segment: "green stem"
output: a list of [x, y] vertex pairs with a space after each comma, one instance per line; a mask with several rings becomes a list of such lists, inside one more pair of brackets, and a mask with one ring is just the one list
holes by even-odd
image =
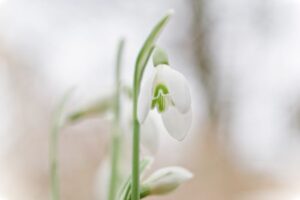
[[55, 125], [53, 127], [50, 140], [50, 166], [51, 186], [52, 200], [58, 200], [60, 199], [59, 192], [59, 185], [58, 166], [58, 142], [59, 128], [57, 124], [55, 122]]
[[109, 190], [108, 199], [111, 200], [115, 200], [117, 195], [118, 190], [119, 174], [119, 161], [121, 145], [120, 123], [120, 105], [121, 83], [121, 64], [122, 56], [124, 45], [124, 40], [119, 41], [118, 49], [116, 67], [116, 74], [115, 78], [116, 84], [115, 98], [114, 109], [114, 114], [113, 133], [111, 143], [111, 172], [110, 177]]
[[[115, 135], [114, 135], [112, 139], [112, 148], [113, 146], [111, 153], [111, 170], [109, 188], [109, 192], [108, 199], [111, 200], [115, 200], [117, 195], [119, 178], [119, 158], [121, 146], [121, 140], [119, 136]], [[118, 134], [118, 132], [119, 131], [115, 130], [115, 133]]]
[[63, 111], [65, 104], [71, 95], [73, 90], [74, 89], [71, 89], [66, 92], [58, 106], [56, 112], [55, 111], [54, 121], [51, 132], [50, 137], [49, 152], [50, 166], [51, 186], [51, 199], [54, 200], [60, 200], [59, 181], [58, 163], [59, 147], [59, 133], [64, 124], [64, 120], [62, 116]]
[[139, 198], [139, 159], [140, 153], [139, 149], [140, 137], [139, 130], [140, 132], [140, 125], [137, 118], [137, 96], [138, 96], [137, 92], [134, 92], [133, 99], [133, 113], [134, 119], [133, 126], [133, 147], [132, 152], [133, 156], [132, 161], [132, 200], [138, 200]]

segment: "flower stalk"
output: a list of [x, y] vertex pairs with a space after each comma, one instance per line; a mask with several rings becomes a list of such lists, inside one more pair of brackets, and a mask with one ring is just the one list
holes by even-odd
[[60, 199], [59, 192], [59, 184], [58, 165], [58, 144], [59, 130], [60, 128], [57, 122], [55, 122], [52, 128], [50, 139], [50, 167], [51, 185], [51, 199], [54, 200], [58, 200]]
[[139, 95], [141, 82], [145, 68], [154, 49], [156, 40], [157, 40], [159, 35], [162, 30], [166, 25], [174, 11], [169, 11], [157, 24], [152, 31], [146, 40], [138, 55], [135, 65], [134, 75], [133, 88], [133, 131], [132, 164], [132, 189], [131, 200], [140, 200], [140, 175], [139, 171], [140, 153], [140, 125], [138, 119], [138, 97]]
[[51, 199], [54, 200], [60, 200], [59, 179], [58, 163], [59, 147], [59, 133], [65, 123], [65, 118], [64, 120], [63, 114], [64, 108], [66, 103], [70, 97], [73, 90], [72, 88], [71, 90], [67, 91], [59, 104], [55, 113], [54, 120], [52, 127], [52, 129], [50, 135], [49, 154], [50, 163], [51, 193]]
[[117, 195], [118, 190], [119, 176], [119, 162], [121, 145], [120, 122], [120, 106], [121, 84], [121, 65], [122, 57], [124, 46], [124, 40], [120, 40], [118, 47], [117, 58], [115, 76], [115, 88], [114, 108], [113, 106], [114, 113], [113, 130], [111, 142], [111, 172], [110, 177], [109, 188], [108, 199], [111, 200], [115, 200]]

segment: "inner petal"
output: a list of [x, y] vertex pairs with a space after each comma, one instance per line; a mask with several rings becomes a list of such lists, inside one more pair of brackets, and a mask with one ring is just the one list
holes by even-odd
[[159, 82], [163, 82], [166, 87], [168, 88], [171, 99], [174, 104], [174, 105], [181, 113], [185, 113], [190, 109], [191, 105], [191, 97], [189, 89], [186, 78], [180, 73], [177, 71], [168, 66], [164, 65], [160, 65], [158, 69], [158, 72], [156, 77], [156, 81]]
[[158, 111], [159, 112], [161, 113], [165, 111], [170, 102], [169, 98], [170, 98], [169, 94], [169, 90], [168, 89], [164, 84], [160, 83], [161, 84], [157, 84], [154, 89], [152, 101], [151, 106], [152, 110], [153, 109], [156, 107]]

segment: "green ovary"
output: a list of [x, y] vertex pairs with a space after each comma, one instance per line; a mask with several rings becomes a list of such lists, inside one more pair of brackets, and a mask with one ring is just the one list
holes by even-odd
[[161, 113], [165, 111], [167, 107], [168, 103], [168, 97], [169, 91], [167, 87], [163, 84], [157, 84], [155, 87], [152, 100], [151, 108], [154, 109], [156, 107], [158, 111], [159, 112]]

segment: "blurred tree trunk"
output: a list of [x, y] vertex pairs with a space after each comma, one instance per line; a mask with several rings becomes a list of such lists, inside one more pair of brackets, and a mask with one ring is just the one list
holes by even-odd
[[194, 39], [193, 47], [196, 60], [198, 67], [198, 73], [200, 78], [201, 86], [205, 92], [205, 96], [208, 109], [208, 119], [212, 124], [217, 125], [220, 118], [221, 107], [219, 107], [218, 102], [218, 85], [217, 70], [215, 65], [213, 61], [210, 42], [210, 38], [211, 32], [213, 25], [210, 19], [206, 8], [207, 4], [206, 0], [192, 0], [193, 18], [194, 20], [192, 28], [193, 29], [192, 36]]
[[191, 5], [193, 12], [193, 29], [191, 38], [193, 39], [194, 56], [197, 62], [200, 85], [203, 88], [208, 111], [207, 116], [206, 123], [204, 123], [204, 128], [200, 127], [201, 134], [197, 134], [200, 138], [197, 140], [193, 140], [194, 144], [192, 150], [187, 154], [191, 155], [185, 163], [189, 163], [189, 167], [194, 173], [196, 178], [186, 186], [183, 192], [175, 194], [168, 199], [182, 199], [187, 198], [191, 200], [205, 199], [208, 200], [237, 200], [245, 197], [246, 193], [256, 192], [274, 186], [274, 182], [267, 176], [241, 168], [236, 162], [236, 158], [229, 147], [230, 147], [228, 138], [230, 131], [227, 125], [231, 117], [230, 107], [224, 104], [224, 100], [228, 100], [231, 96], [231, 88], [226, 89], [226, 91], [221, 91], [221, 84], [219, 76], [221, 71], [219, 70], [212, 52], [212, 47], [211, 36], [216, 22], [212, 20], [212, 17], [207, 8], [209, 0], [191, 0]]

